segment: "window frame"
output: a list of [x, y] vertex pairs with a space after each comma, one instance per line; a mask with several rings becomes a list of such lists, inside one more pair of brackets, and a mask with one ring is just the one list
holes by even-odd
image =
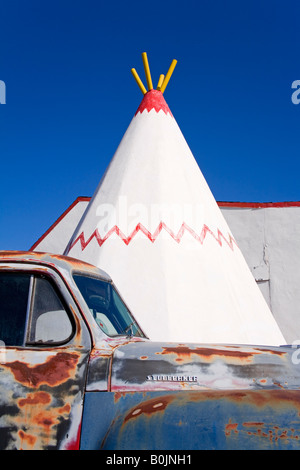
[[[56, 285], [53, 281], [51, 277], [43, 273], [38, 273], [36, 272], [32, 274], [33, 279], [32, 286], [30, 283], [31, 292], [29, 292], [28, 302], [30, 302], [28, 310], [26, 314], [27, 317], [26, 320], [28, 323], [27, 330], [25, 330], [24, 339], [24, 344], [26, 348], [26, 346], [47, 347], [52, 346], [54, 347], [64, 345], [70, 342], [70, 340], [74, 337], [76, 326], [74, 319], [66, 302]], [[72, 330], [69, 336], [65, 339], [61, 341], [29, 341], [32, 325], [32, 320], [34, 302], [36, 286], [36, 279], [39, 278], [45, 279], [49, 282], [62, 305], [70, 321], [71, 326]]]
[[[26, 272], [30, 277], [28, 292], [27, 306], [25, 314], [26, 315], [24, 325], [24, 332], [22, 345], [5, 345], [5, 347], [9, 347], [24, 348], [28, 347], [45, 348], [54, 348], [59, 346], [63, 346], [69, 343], [76, 334], [76, 323], [73, 315], [62, 293], [50, 274], [33, 269], [27, 270], [29, 269], [1, 269], [0, 273], [8, 273], [17, 275]], [[45, 279], [49, 282], [62, 305], [69, 319], [72, 331], [68, 337], [61, 341], [29, 341], [31, 331], [34, 300], [36, 281], [37, 278], [41, 278]]]
[[[105, 278], [98, 274], [92, 273], [87, 273], [82, 271], [76, 270], [72, 270], [72, 279], [83, 301], [86, 306], [91, 317], [96, 326], [96, 331], [101, 333], [106, 339], [113, 340], [120, 338], [126, 338], [130, 337], [134, 338], [149, 339], [131, 311], [127, 304], [114, 283], [111, 279]], [[137, 326], [141, 333], [141, 336], [132, 336], [128, 334], [124, 334], [110, 335], [105, 332], [96, 322], [94, 317], [90, 311], [87, 303], [82, 293], [75, 280], [74, 276], [78, 276], [95, 279], [103, 282], [110, 285], [110, 286], [116, 293], [134, 321], [133, 321]]]

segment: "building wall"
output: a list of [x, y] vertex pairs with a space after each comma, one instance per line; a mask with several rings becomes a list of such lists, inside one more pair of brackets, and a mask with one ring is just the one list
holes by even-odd
[[[230, 203], [218, 202], [219, 206], [261, 290], [286, 340], [290, 344], [300, 339], [300, 206], [300, 202], [263, 204], [253, 203]], [[54, 253], [63, 253], [76, 227], [88, 204], [90, 198], [83, 198], [79, 197], [32, 247], [36, 251], [48, 251]]]
[[300, 210], [299, 203], [273, 204], [247, 206], [233, 203], [227, 206], [219, 203], [221, 210], [262, 292], [288, 343], [300, 340], [300, 231]]

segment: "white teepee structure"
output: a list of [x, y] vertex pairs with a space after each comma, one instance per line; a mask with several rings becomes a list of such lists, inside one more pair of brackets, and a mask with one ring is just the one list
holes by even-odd
[[165, 341], [277, 345], [286, 343], [257, 285], [193, 156], [163, 96], [163, 92], [175, 66], [174, 60], [166, 77], [161, 76], [157, 90], [153, 89], [147, 58], [143, 53], [148, 89], [145, 89], [134, 69], [133, 73], [144, 95], [143, 99], [124, 136], [111, 162], [69, 243], [66, 254], [85, 260], [106, 270], [112, 277], [131, 310], [146, 333], [152, 340]]

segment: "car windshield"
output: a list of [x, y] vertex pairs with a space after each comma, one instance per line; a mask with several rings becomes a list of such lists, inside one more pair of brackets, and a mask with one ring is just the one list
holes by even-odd
[[145, 337], [142, 331], [119, 295], [115, 289], [110, 283], [98, 278], [78, 274], [74, 274], [73, 277], [88, 307], [101, 330], [109, 336], [112, 337], [121, 335]]

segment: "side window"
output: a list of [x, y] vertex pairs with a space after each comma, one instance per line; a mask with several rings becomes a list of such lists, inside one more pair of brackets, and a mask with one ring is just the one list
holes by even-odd
[[30, 343], [60, 343], [69, 339], [73, 330], [71, 321], [62, 303], [50, 282], [46, 279], [41, 277], [36, 277], [34, 285], [31, 309], [30, 329], [27, 341]]
[[16, 272], [12, 273], [8, 272], [0, 272], [0, 344], [8, 346], [23, 346], [26, 344], [52, 344], [63, 343], [69, 340], [73, 332], [73, 324], [70, 317], [51, 282], [47, 278], [38, 276], [28, 273]]
[[24, 273], [5, 273], [0, 273], [0, 339], [6, 346], [20, 346], [24, 344], [24, 336], [25, 332], [26, 318], [28, 307], [29, 290], [31, 275]]

